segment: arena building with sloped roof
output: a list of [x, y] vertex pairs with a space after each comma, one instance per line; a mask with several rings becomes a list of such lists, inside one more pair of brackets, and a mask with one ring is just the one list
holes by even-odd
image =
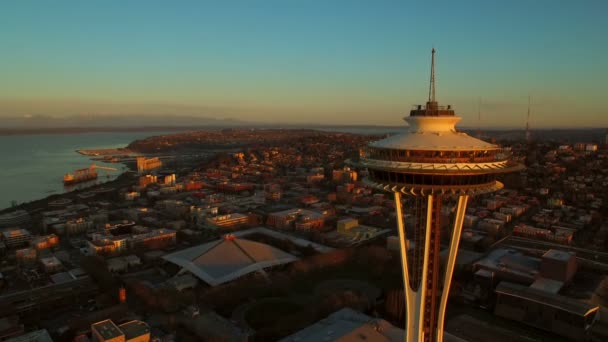
[[223, 239], [203, 244], [163, 256], [165, 260], [181, 267], [180, 273], [189, 272], [212, 287], [234, 280], [250, 273], [263, 271], [268, 268], [293, 262], [299, 258], [277, 248], [259, 242], [238, 238], [233, 235], [226, 235]]

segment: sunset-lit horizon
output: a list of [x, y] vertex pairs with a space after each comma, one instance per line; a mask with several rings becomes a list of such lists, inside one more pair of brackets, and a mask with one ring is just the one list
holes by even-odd
[[115, 341], [385, 341], [389, 342], [608, 341], [608, 207], [608, 108], [604, 102], [608, 72], [608, 0], [569, 1], [405, 0], [108, 0], [0, 1], [0, 287], [0, 334], [4, 342]]
[[608, 70], [607, 47], [603, 42], [608, 26], [604, 17], [608, 5], [601, 1], [560, 4], [551, 1], [492, 3], [477, 1], [462, 3], [434, 3], [432, 7], [388, 1], [381, 4], [358, 1], [277, 1], [210, 3], [184, 1], [172, 6], [142, 2], [109, 2], [96, 4], [64, 1], [46, 7], [37, 2], [0, 3], [0, 41], [4, 42], [0, 62], [0, 117], [96, 115], [177, 115], [291, 124], [312, 124], [401, 125], [412, 105], [426, 102], [431, 48], [437, 48], [437, 99], [442, 104], [452, 104], [463, 119], [461, 126], [502, 127], [525, 127], [528, 96], [532, 96], [531, 128], [608, 127], [607, 113], [603, 98]]

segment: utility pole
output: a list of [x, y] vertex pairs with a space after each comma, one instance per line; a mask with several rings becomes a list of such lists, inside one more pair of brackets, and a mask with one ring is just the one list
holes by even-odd
[[480, 111], [481, 105], [481, 97], [479, 97], [478, 102], [478, 111], [477, 136], [478, 139], [481, 139], [481, 109]]
[[525, 134], [526, 144], [529, 145], [530, 145], [531, 139], [531, 134], [529, 128], [530, 117], [531, 111], [530, 113], [531, 101], [531, 97], [529, 94], [528, 99], [528, 107], [527, 112], [526, 129]]

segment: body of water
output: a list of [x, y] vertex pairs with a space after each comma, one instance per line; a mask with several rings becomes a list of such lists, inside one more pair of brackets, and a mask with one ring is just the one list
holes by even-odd
[[[52, 134], [0, 136], [0, 209], [8, 208], [14, 200], [17, 204], [43, 198], [53, 194], [59, 194], [72, 189], [63, 186], [63, 175], [68, 172], [73, 173], [75, 169], [85, 168], [94, 163], [98, 165], [117, 168], [117, 171], [98, 170], [99, 177], [96, 182], [108, 181], [115, 178], [125, 169], [123, 164], [117, 163], [105, 163], [98, 161], [92, 161], [89, 157], [76, 153], [77, 149], [95, 149], [124, 147], [134, 140], [156, 135], [168, 134], [177, 132], [103, 132], [76, 134]], [[328, 127], [320, 129], [327, 131], [339, 131], [360, 134], [379, 134], [394, 133], [396, 129], [378, 128], [352, 128]]]
[[98, 182], [114, 179], [124, 170], [124, 165], [119, 163], [106, 163], [91, 160], [75, 151], [79, 149], [114, 148], [124, 147], [134, 140], [156, 135], [164, 134], [168, 132], [99, 132], [95, 133], [69, 134], [12, 135], [0, 137], [0, 210], [9, 207], [13, 201], [20, 203], [39, 199], [66, 191], [63, 184], [63, 175], [68, 172], [72, 173], [76, 169], [87, 167], [94, 163], [101, 166], [117, 168], [117, 171], [98, 170]]

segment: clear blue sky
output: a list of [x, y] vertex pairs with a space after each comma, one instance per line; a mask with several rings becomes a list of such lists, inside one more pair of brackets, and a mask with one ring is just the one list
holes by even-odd
[[528, 93], [533, 97], [533, 127], [608, 127], [606, 92], [608, 88], [608, 1], [435, 1], [431, 2], [330, 0], [156, 1], [0, 1], [0, 116], [98, 114], [183, 114], [260, 121], [311, 123], [400, 124], [412, 105], [426, 101], [431, 47], [437, 48], [437, 91], [439, 103], [454, 105], [465, 126], [477, 126], [477, 100], [482, 97], [482, 126], [524, 127]]

